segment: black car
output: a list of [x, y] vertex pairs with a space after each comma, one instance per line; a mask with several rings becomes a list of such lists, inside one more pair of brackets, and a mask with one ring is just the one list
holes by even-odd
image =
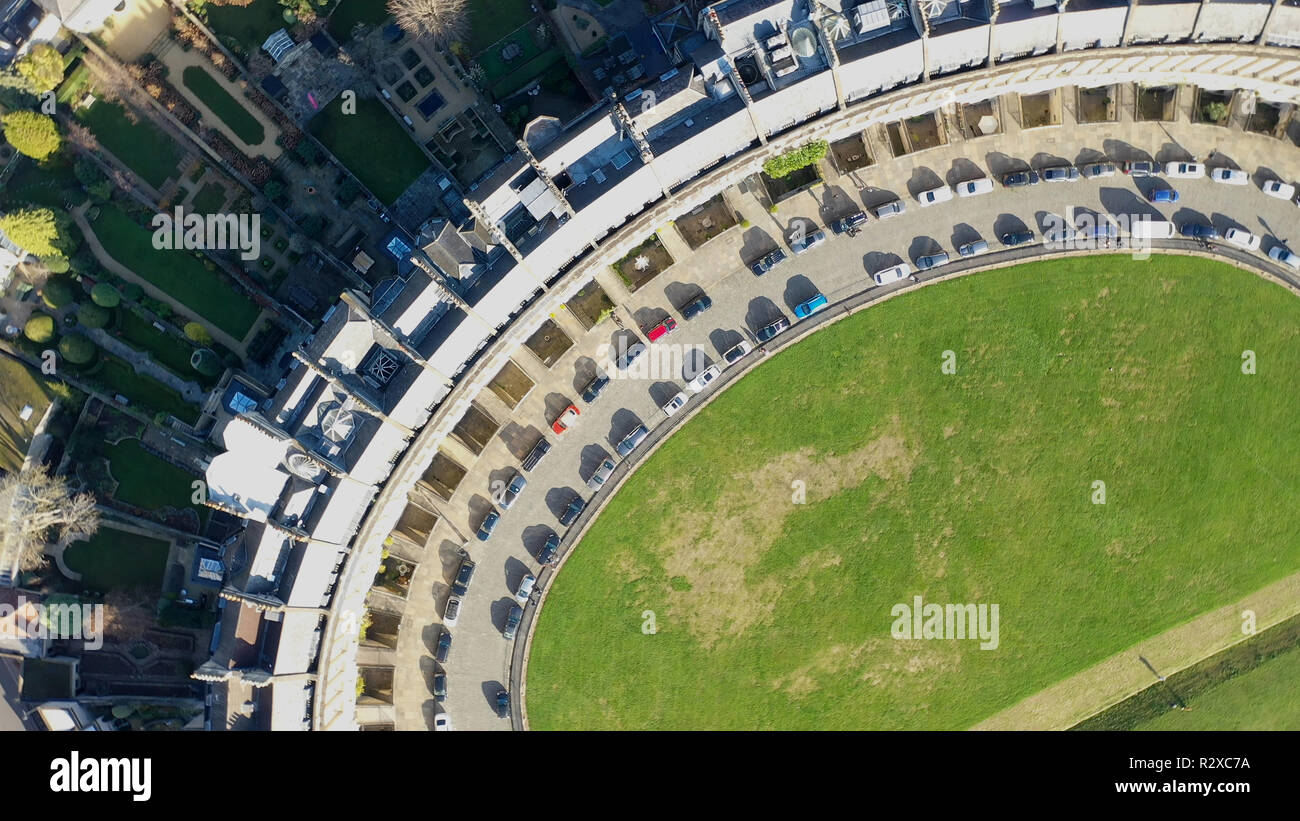
[[645, 352], [647, 346], [638, 339], [630, 344], [615, 361], [616, 367], [621, 371], [626, 371], [636, 359]]
[[537, 557], [538, 562], [543, 565], [548, 565], [554, 562], [560, 542], [560, 538], [556, 533], [552, 532], [544, 545], [539, 551]]
[[1212, 225], [1193, 223], [1186, 223], [1179, 227], [1179, 232], [1184, 236], [1203, 240], [1216, 239], [1220, 237], [1218, 230]]
[[434, 685], [433, 685], [435, 700], [439, 702], [445, 701], [447, 696], [447, 679], [445, 673], [437, 673], [434, 678]]
[[509, 693], [503, 689], [497, 692], [496, 699], [496, 708], [498, 717], [502, 719], [506, 719], [510, 717], [510, 698]]
[[452, 642], [452, 636], [449, 631], [444, 630], [439, 639], [435, 657], [438, 663], [446, 663], [448, 658]]
[[455, 580], [452, 585], [452, 590], [455, 595], [464, 596], [473, 577], [476, 565], [472, 560], [467, 557], [462, 562]]
[[1035, 185], [1039, 183], [1040, 179], [1037, 173], [1031, 170], [1026, 170], [1005, 175], [1002, 180], [1003, 185], [1008, 188], [1014, 188]]
[[712, 302], [711, 298], [703, 294], [683, 307], [681, 312], [684, 320], [689, 320], [709, 310], [712, 306]]
[[560, 523], [565, 526], [569, 526], [574, 522], [585, 507], [587, 501], [578, 495], [575, 496], [566, 509], [559, 517]]
[[521, 466], [524, 471], [530, 471], [535, 468], [544, 456], [548, 453], [551, 448], [549, 441], [543, 436], [534, 446], [527, 456], [522, 460]]
[[1002, 235], [1000, 239], [1003, 245], [1008, 247], [1012, 247], [1032, 242], [1033, 238], [1032, 232], [1025, 231], [1021, 232], [1009, 232]]
[[510, 640], [514, 639], [523, 614], [522, 608], [518, 605], [513, 605], [509, 611], [503, 635], [506, 640]]
[[857, 229], [868, 222], [868, 218], [865, 212], [859, 211], [855, 213], [834, 221], [830, 224], [834, 234], [841, 234], [853, 229]]
[[609, 377], [598, 373], [582, 390], [582, 397], [586, 403], [593, 403], [610, 381]]
[[783, 250], [778, 248], [750, 264], [751, 271], [757, 276], [762, 276], [773, 268], [778, 264], [786, 259], [786, 255]]

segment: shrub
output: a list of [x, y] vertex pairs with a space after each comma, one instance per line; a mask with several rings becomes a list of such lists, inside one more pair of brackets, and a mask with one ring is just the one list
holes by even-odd
[[65, 277], [52, 277], [47, 281], [42, 290], [42, 298], [46, 305], [56, 310], [68, 305], [73, 299], [74, 292], [71, 284]]
[[197, 322], [192, 321], [185, 324], [183, 329], [187, 338], [199, 345], [204, 346], [211, 345], [213, 341], [211, 336], [207, 329], [201, 324]]
[[91, 291], [91, 298], [95, 305], [109, 309], [117, 307], [120, 303], [121, 299], [121, 294], [110, 284], [106, 282], [100, 282], [93, 287]]
[[84, 326], [91, 329], [97, 329], [106, 327], [111, 319], [111, 311], [92, 302], [79, 305], [77, 316], [78, 321]]
[[54, 120], [48, 116], [31, 111], [19, 110], [6, 114], [1, 120], [6, 140], [20, 153], [38, 161], [43, 161], [59, 150], [62, 139]]
[[763, 169], [771, 178], [778, 179], [784, 177], [798, 170], [813, 164], [824, 158], [828, 150], [828, 143], [823, 140], [815, 140], [800, 148], [782, 155], [771, 158], [764, 163]]
[[24, 327], [24, 335], [30, 340], [38, 344], [47, 344], [55, 338], [55, 322], [52, 316], [41, 313], [34, 313]]
[[210, 350], [205, 348], [194, 351], [190, 362], [192, 369], [205, 376], [214, 377], [221, 373], [222, 365], [216, 354]]
[[49, 271], [56, 274], [61, 274], [68, 273], [71, 268], [71, 264], [69, 259], [61, 255], [54, 255], [48, 257], [42, 258], [42, 262]]
[[137, 283], [133, 282], [125, 284], [121, 293], [123, 298], [129, 301], [139, 301], [144, 294], [143, 287]]
[[67, 335], [59, 343], [59, 352], [65, 360], [75, 365], [85, 365], [95, 358], [96, 346], [88, 338], [78, 335]]

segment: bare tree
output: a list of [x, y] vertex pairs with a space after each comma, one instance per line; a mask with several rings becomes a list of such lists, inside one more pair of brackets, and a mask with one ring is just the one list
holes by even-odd
[[45, 545], [52, 534], [58, 541], [83, 539], [93, 535], [99, 527], [99, 516], [94, 497], [87, 493], [74, 494], [62, 477], [54, 477], [43, 467], [12, 473], [0, 479], [0, 564], [7, 564], [16, 558], [21, 569], [29, 569], [41, 565]]
[[464, 42], [468, 37], [470, 25], [466, 10], [467, 0], [389, 0], [388, 8], [401, 28], [416, 37], [427, 37], [444, 48], [452, 42]]

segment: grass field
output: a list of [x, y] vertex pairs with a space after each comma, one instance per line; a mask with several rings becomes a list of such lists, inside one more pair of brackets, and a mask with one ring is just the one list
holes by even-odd
[[99, 217], [93, 224], [94, 232], [110, 255], [120, 263], [157, 286], [189, 309], [237, 339], [245, 337], [260, 313], [260, 308], [231, 285], [223, 281], [191, 254], [183, 251], [161, 252], [153, 248], [151, 231], [136, 223], [116, 206], [104, 204]]
[[290, 28], [283, 18], [284, 8], [275, 0], [253, 0], [246, 6], [221, 6], [214, 4], [207, 4], [207, 19], [210, 28], [220, 36], [226, 35], [235, 37], [249, 54], [255, 54], [268, 37], [280, 28]]
[[170, 546], [168, 542], [102, 526], [99, 531], [88, 540], [70, 544], [63, 555], [69, 569], [82, 574], [82, 585], [93, 590], [126, 589], [142, 587], [156, 589], [161, 588]]
[[207, 387], [214, 385], [220, 376], [206, 377], [192, 368], [189, 362], [195, 348], [172, 335], [157, 330], [150, 322], [126, 309], [118, 309], [114, 330], [121, 331], [123, 341], [150, 354], [153, 359], [182, 378], [193, 381]]
[[177, 174], [181, 156], [179, 148], [170, 137], [141, 116], [137, 122], [131, 122], [120, 105], [100, 100], [87, 109], [79, 110], [78, 115], [103, 146], [153, 187], [160, 188], [167, 179]]
[[[1300, 366], [1300, 303], [1282, 288], [1217, 262], [1159, 257], [1144, 263], [1117, 256], [1042, 263], [985, 273], [904, 295], [845, 320], [763, 364], [687, 424], [617, 494], [552, 586], [534, 641], [526, 701], [533, 728], [963, 728], [1136, 643], [1300, 569], [1300, 441], [1288, 436], [1294, 414], [1291, 376]], [[976, 641], [894, 641], [891, 608], [921, 595], [927, 602], [999, 604], [1000, 645], [981, 651]], [[1249, 348], [1262, 364], [1254, 375], [1242, 374], [1242, 353]], [[806, 482], [807, 504], [792, 504], [794, 481]], [[654, 611], [658, 633], [642, 634], [643, 612]], [[945, 350], [955, 353], [956, 374], [942, 373]], [[1094, 504], [1094, 481], [1106, 482], [1105, 504]]]
[[[36, 372], [22, 363], [0, 354], [0, 471], [15, 471], [21, 467], [30, 444], [32, 435], [53, 399], [71, 395], [67, 388], [59, 384], [48, 383]], [[32, 412], [26, 422], [19, 417], [24, 406], [31, 406]]]
[[104, 358], [103, 366], [91, 376], [102, 383], [112, 395], [119, 393], [127, 397], [135, 405], [142, 405], [151, 412], [165, 411], [185, 422], [191, 424], [198, 420], [199, 410], [197, 405], [186, 402], [182, 396], [169, 387], [147, 375], [136, 373], [128, 362], [108, 354], [102, 354]]
[[377, 25], [386, 21], [390, 16], [385, 3], [379, 3], [372, 0], [341, 0], [329, 18], [328, 28], [331, 35], [338, 43], [346, 43], [354, 26], [359, 23]]
[[180, 469], [144, 450], [137, 439], [126, 439], [114, 445], [103, 445], [101, 454], [109, 459], [113, 478], [119, 483], [113, 497], [127, 504], [151, 510], [169, 507], [180, 509], [191, 507], [201, 512], [206, 511], [206, 507], [191, 504], [192, 482], [201, 477]]
[[256, 146], [262, 143], [266, 136], [264, 127], [247, 109], [243, 104], [229, 93], [203, 67], [191, 66], [185, 69], [182, 74], [183, 83], [248, 146]]
[[1300, 730], [1300, 690], [1295, 683], [1300, 680], [1300, 646], [1221, 684], [1213, 689], [1189, 700], [1187, 711], [1174, 710], [1136, 727], [1140, 730]]
[[499, 39], [504, 32], [512, 31], [530, 20], [534, 15], [531, 0], [468, 0], [471, 30], [466, 47], [469, 54], [476, 55]]
[[[393, 203], [430, 165], [429, 160], [382, 104], [373, 98], [360, 98], [356, 100], [357, 110], [354, 115], [341, 114], [341, 96], [314, 117], [310, 124], [311, 132], [385, 204]], [[384, 157], [384, 162], [375, 162], [376, 157]]]
[[207, 183], [195, 194], [192, 204], [193, 210], [198, 213], [208, 214], [219, 213], [227, 197], [226, 189], [220, 183]]

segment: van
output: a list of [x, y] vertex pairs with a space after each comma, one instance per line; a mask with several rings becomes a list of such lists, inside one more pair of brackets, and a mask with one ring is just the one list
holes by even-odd
[[1140, 220], [1132, 222], [1129, 233], [1133, 239], [1169, 239], [1175, 236], [1175, 227], [1172, 222], [1163, 220]]
[[551, 448], [549, 441], [544, 437], [542, 437], [524, 459], [521, 466], [524, 471], [530, 471], [535, 468], [542, 458]]
[[643, 423], [628, 434], [616, 447], [616, 451], [620, 457], [627, 457], [644, 439], [648, 434], [648, 429]]

